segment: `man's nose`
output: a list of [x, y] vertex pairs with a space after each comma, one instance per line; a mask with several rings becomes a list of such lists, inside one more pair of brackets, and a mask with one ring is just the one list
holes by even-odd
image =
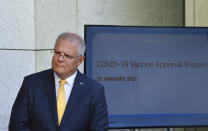
[[64, 61], [64, 54], [60, 54], [60, 56], [58, 58], [59, 61]]

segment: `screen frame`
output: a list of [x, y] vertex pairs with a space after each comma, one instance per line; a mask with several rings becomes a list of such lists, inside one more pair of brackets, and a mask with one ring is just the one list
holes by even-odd
[[[109, 129], [126, 129], [145, 128], [155, 128], [155, 127], [159, 128], [164, 127], [164, 128], [175, 127], [208, 127], [208, 113], [206, 114], [166, 114], [160, 115], [162, 114], [157, 115], [153, 114], [145, 115], [109, 115]], [[187, 27], [167, 26], [127, 26], [107, 25], [85, 25], [84, 30], [84, 38], [87, 46], [85, 55], [85, 59], [84, 70], [85, 74], [89, 76], [90, 78], [92, 75], [92, 64], [91, 66], [92, 60], [91, 58], [92, 54], [92, 49], [89, 41], [93, 38], [92, 37], [88, 38], [88, 33], [89, 29], [96, 28], [108, 28], [110, 32], [111, 31], [113, 30], [114, 27], [125, 28], [125, 27], [130, 28], [145, 28], [156, 29], [160, 28], [167, 29], [185, 29], [189, 30], [196, 29], [202, 29], [208, 30], [208, 28], [206, 27]], [[157, 119], [161, 119], [159, 120], [162, 121], [162, 125], [161, 123], [155, 123], [156, 118]], [[139, 123], [144, 121], [147, 120], [148, 121], [145, 122], [150, 124]], [[188, 123], [184, 125], [183, 121], [188, 121]], [[91, 34], [92, 33], [97, 33], [97, 32], [92, 30]], [[173, 117], [177, 116], [177, 118], [176, 119]], [[197, 122], [198, 120], [198, 124], [194, 124]], [[142, 118], [143, 119], [138, 119], [138, 118]], [[180, 118], [180, 120], [177, 119]], [[170, 119], [165, 119], [168, 118]]]

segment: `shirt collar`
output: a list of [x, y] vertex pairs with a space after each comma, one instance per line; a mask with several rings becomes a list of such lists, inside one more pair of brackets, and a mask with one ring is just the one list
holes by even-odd
[[[65, 79], [67, 83], [67, 84], [72, 85], [74, 84], [75, 76], [76, 78], [77, 71], [69, 77]], [[59, 81], [62, 79], [54, 72], [55, 84], [58, 85], [59, 85]]]

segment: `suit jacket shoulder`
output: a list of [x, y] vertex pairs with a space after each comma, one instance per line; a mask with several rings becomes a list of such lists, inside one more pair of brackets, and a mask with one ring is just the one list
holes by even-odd
[[52, 77], [53, 75], [53, 70], [51, 69], [47, 69], [49, 70], [45, 70], [35, 73], [31, 74], [27, 76], [24, 77], [27, 79], [41, 79], [43, 77], [47, 77], [45, 76]]

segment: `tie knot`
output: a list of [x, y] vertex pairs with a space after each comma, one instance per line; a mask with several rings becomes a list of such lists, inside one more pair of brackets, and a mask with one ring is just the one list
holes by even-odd
[[66, 82], [66, 80], [60, 80], [60, 87], [63, 87]]

